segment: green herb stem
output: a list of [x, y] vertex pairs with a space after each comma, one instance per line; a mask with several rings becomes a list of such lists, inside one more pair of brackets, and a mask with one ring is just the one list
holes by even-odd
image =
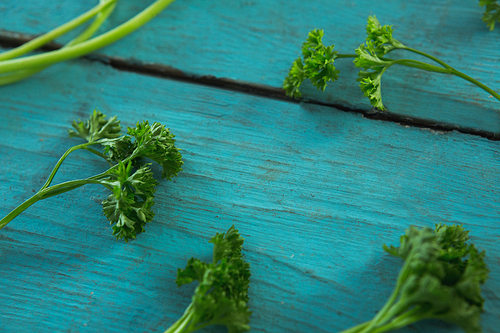
[[[118, 0], [114, 0], [114, 1], [111, 5], [106, 7], [101, 11], [97, 15], [91, 25], [83, 32], [78, 36], [63, 47], [64, 48], [80, 43], [90, 38], [100, 27], [113, 11], [115, 8]], [[45, 69], [51, 65], [49, 65], [36, 68], [27, 69], [15, 71], [14, 73], [8, 75], [0, 76], [0, 86], [11, 84], [20, 81], [29, 77]], [[101, 4], [107, 1], [105, 0], [101, 0]]]
[[336, 58], [355, 58], [358, 56], [355, 54], [336, 54]]
[[345, 330], [339, 333], [357, 333], [361, 331], [363, 329], [370, 324], [371, 321], [370, 321], [363, 323]]
[[115, 28], [109, 31], [91, 39], [69, 47], [46, 53], [18, 59], [7, 60], [0, 63], [0, 73], [5, 73], [30, 68], [35, 68], [52, 64], [53, 63], [67, 60], [81, 56], [108, 45], [118, 40], [134, 31], [146, 23], [153, 18], [175, 0], [158, 0], [152, 4], [141, 12], [126, 22]]
[[[189, 323], [193, 315], [193, 312], [191, 311], [192, 305], [190, 305], [181, 318], [175, 322], [172, 326], [167, 329], [164, 333], [178, 333], [182, 332]], [[189, 330], [186, 332], [190, 332]]]
[[88, 147], [82, 147], [81, 149], [87, 150], [88, 151], [102, 158], [107, 161], [110, 165], [110, 166], [114, 166], [113, 165], [110, 161], [109, 163], [108, 157], [104, 154], [98, 151]]
[[79, 149], [86, 149], [92, 152], [96, 153], [100, 156], [105, 158], [105, 156], [94, 150], [87, 149], [88, 146], [98, 144], [98, 142], [89, 142], [91, 143], [86, 143], [75, 146], [72, 147], [65, 152], [54, 167], [52, 171], [44, 185], [41, 188], [39, 192], [50, 186], [51, 183], [60, 166], [69, 154]]
[[[392, 62], [397, 61], [398, 64], [401, 65], [414, 68], [445, 74], [453, 74], [451, 70], [446, 69], [419, 61], [410, 59], [400, 59], [396, 60], [388, 58], [380, 58], [380, 59], [388, 62]], [[355, 54], [337, 54], [336, 59], [343, 58], [355, 58], [358, 56]]]
[[372, 331], [369, 333], [381, 333], [390, 331], [405, 327], [414, 323], [421, 320], [426, 319], [419, 316], [414, 316], [412, 312], [407, 315], [403, 315], [395, 319], [391, 322], [390, 323], [376, 328]]
[[393, 292], [388, 300], [384, 306], [370, 322], [360, 333], [365, 333], [372, 332], [371, 330], [379, 325], [382, 321], [386, 321], [386, 316], [388, 312], [390, 312], [391, 308], [396, 301], [398, 297], [401, 286], [408, 276], [411, 271], [410, 266], [411, 260], [407, 260], [404, 265], [399, 274], [397, 281], [396, 286]]
[[14, 49], [4, 52], [0, 54], [0, 61], [2, 61], [15, 58], [38, 48], [81, 25], [89, 20], [110, 5], [116, 2], [118, 0], [107, 0], [101, 2], [90, 10], [85, 13], [66, 23], [41, 36], [38, 37]]
[[[399, 64], [405, 66], [433, 72], [444, 74], [452, 74], [450, 70], [442, 68], [442, 67], [432, 65], [422, 62], [414, 60], [408, 59], [400, 59], [398, 63]], [[391, 59], [387, 59], [383, 58], [382, 60], [387, 60], [392, 61]]]
[[3, 218], [0, 221], [0, 230], [4, 227], [11, 221], [25, 210], [38, 201], [73, 190], [87, 184], [100, 184], [100, 182], [95, 180], [87, 179], [78, 180], [70, 181], [49, 187], [40, 190], [34, 195], [25, 201]]
[[498, 100], [500, 101], [500, 94], [496, 92], [487, 86], [467, 75], [455, 69], [452, 69], [452, 74], [453, 74], [466, 80], [474, 84], [489, 93]]
[[453, 68], [444, 62], [437, 58], [424, 52], [408, 47], [404, 46], [405, 47], [401, 47], [401, 48], [423, 56], [428, 58], [436, 62], [446, 68], [450, 70], [454, 69]]
[[13, 210], [1, 220], [0, 221], [0, 229], [1, 229], [21, 213], [36, 202], [40, 200], [41, 200], [37, 194], [39, 194], [38, 193], [33, 196], [25, 201], [20, 205]]
[[[500, 94], [496, 92], [487, 86], [473, 78], [459, 71], [437, 58], [424, 52], [414, 49], [407, 47], [402, 48], [407, 50], [426, 57], [438, 63], [444, 67], [449, 70], [450, 73], [468, 81], [481, 88], [487, 92], [500, 101]], [[436, 70], [426, 69], [429, 70], [434, 71]], [[427, 68], [422, 68], [425, 69]]]

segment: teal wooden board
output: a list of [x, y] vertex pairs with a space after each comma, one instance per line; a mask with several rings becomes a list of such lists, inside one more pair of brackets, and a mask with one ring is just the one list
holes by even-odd
[[[496, 47], [500, 38], [500, 27], [491, 33], [481, 19], [483, 10], [476, 1], [460, 0], [404, 2], [395, 0], [388, 1], [348, 0], [339, 1], [317, 0], [311, 5], [299, 0], [216, 1], [178, 0], [142, 29], [100, 52], [107, 55], [129, 59], [134, 63], [157, 63], [177, 68], [189, 76], [211, 76], [279, 88], [293, 61], [299, 56], [300, 46], [311, 29], [318, 28], [325, 30], [325, 43], [334, 44], [341, 53], [351, 53], [364, 41], [366, 18], [376, 13], [382, 24], [394, 24], [396, 38], [408, 45], [434, 55], [500, 92], [500, 48]], [[413, 70], [391, 68], [383, 78], [383, 98], [387, 108], [394, 115], [448, 124], [470, 131], [486, 131], [500, 135], [500, 104], [485, 92], [461, 79]], [[28, 34], [40, 34], [87, 10], [94, 3], [69, 1], [50, 2], [43, 0], [36, 0], [20, 3], [14, 0], [4, 0], [0, 6], [0, 29]], [[357, 86], [357, 71], [349, 59], [341, 59], [337, 61], [342, 77], [324, 93], [319, 93], [311, 85], [305, 85], [303, 91], [306, 98], [335, 104], [341, 107], [369, 111], [371, 107]], [[117, 9], [104, 28], [109, 29], [135, 14], [149, 3], [130, 0], [121, 0]]]
[[[336, 332], [371, 318], [390, 294], [402, 262], [382, 252], [382, 243], [395, 244], [408, 225], [431, 226], [435, 223], [464, 223], [478, 247], [487, 251], [491, 275], [484, 287], [485, 313], [481, 316], [485, 332], [496, 333], [500, 316], [499, 195], [500, 186], [498, 142], [455, 132], [443, 133], [366, 119], [360, 115], [309, 104], [297, 104], [118, 71], [94, 62], [77, 61], [56, 66], [28, 81], [2, 88], [0, 98], [1, 205], [0, 215], [4, 215], [39, 188], [61, 154], [79, 140], [67, 138], [66, 130], [73, 119], [84, 118], [95, 108], [119, 117], [125, 126], [140, 120], [161, 121], [173, 130], [184, 153], [185, 169], [173, 182], [162, 181], [157, 191], [155, 219], [138, 239], [128, 244], [115, 241], [101, 211], [100, 201], [108, 195], [103, 188], [88, 186], [35, 204], [0, 232], [0, 332], [162, 332], [182, 314], [194, 287], [175, 287], [176, 268], [183, 267], [191, 256], [209, 260], [212, 251], [209, 238], [235, 224], [245, 238], [245, 255], [252, 267], [251, 301], [252, 332]], [[105, 167], [102, 162], [82, 151], [69, 157], [54, 181], [58, 182], [97, 173]], [[424, 322], [403, 331], [454, 333], [461, 330], [439, 322]]]

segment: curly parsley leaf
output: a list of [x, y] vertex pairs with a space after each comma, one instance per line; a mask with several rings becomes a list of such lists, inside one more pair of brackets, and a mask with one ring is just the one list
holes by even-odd
[[121, 128], [120, 123], [115, 116], [105, 120], [106, 116], [97, 110], [94, 110], [89, 119], [85, 121], [73, 121], [72, 126], [74, 130], [68, 128], [69, 137], [78, 137], [82, 138], [88, 142], [91, 143], [103, 138], [110, 139], [120, 137]]
[[[117, 163], [131, 157], [137, 147], [130, 136], [125, 135], [120, 137], [112, 139], [104, 139], [98, 142], [104, 147], [104, 152], [107, 156], [109, 161]], [[135, 167], [139, 167], [141, 164], [139, 159], [134, 159], [133, 163]]]
[[357, 81], [360, 82], [360, 87], [363, 92], [364, 96], [369, 98], [371, 104], [375, 107], [381, 110], [386, 110], [382, 102], [381, 89], [381, 78], [386, 69], [392, 65], [392, 61], [384, 61], [379, 58], [374, 48], [368, 46], [368, 49], [365, 45], [361, 45], [356, 50], [357, 57], [355, 58], [354, 63], [356, 67], [363, 68], [359, 72]]
[[490, 30], [494, 30], [495, 24], [496, 22], [500, 23], [500, 2], [499, 4], [497, 0], [480, 0], [479, 3], [480, 6], [485, 6], [485, 11], [483, 15], [482, 20], [486, 23]]
[[382, 26], [376, 17], [377, 16], [369, 16], [367, 22], [366, 31], [367, 35], [366, 40], [367, 47], [374, 53], [378, 56], [381, 57], [385, 55], [391, 51], [395, 49], [402, 48], [406, 48], [403, 44], [394, 38], [393, 39], [393, 35], [394, 30], [392, 26], [386, 25]]
[[287, 96], [298, 98], [302, 96], [299, 90], [300, 85], [308, 78], [318, 90], [324, 91], [329, 81], [334, 81], [338, 79], [340, 71], [335, 68], [334, 61], [337, 57], [337, 51], [333, 51], [335, 45], [327, 46], [323, 45], [322, 38], [324, 34], [323, 30], [316, 29], [310, 32], [307, 39], [302, 46], [303, 61], [300, 57], [293, 63], [288, 75], [285, 79], [283, 85]]
[[144, 158], [148, 158], [156, 162], [162, 166], [162, 177], [170, 180], [182, 170], [182, 156], [179, 149], [175, 146], [174, 135], [163, 125], [156, 122], [149, 126], [149, 121], [145, 121], [139, 124], [138, 122], [136, 128], [128, 128], [128, 134], [135, 139], [136, 148], [133, 154], [135, 157]]
[[[117, 239], [123, 239], [127, 241], [134, 238], [140, 233], [144, 231], [145, 224], [151, 221], [155, 215], [153, 211], [155, 187], [158, 183], [154, 178], [149, 164], [144, 164], [144, 158], [149, 158], [163, 166], [162, 176], [170, 180], [181, 170], [182, 162], [180, 151], [175, 145], [174, 135], [161, 124], [155, 123], [151, 127], [147, 121], [138, 124], [137, 128], [133, 129], [129, 128], [130, 135], [119, 136], [120, 128], [119, 121], [114, 117], [107, 120], [101, 112], [95, 110], [86, 122], [73, 122], [73, 130], [69, 130], [70, 137], [82, 138], [88, 142], [71, 147], [66, 151], [56, 164], [44, 185], [34, 196], [24, 202], [15, 210], [0, 220], [0, 229], [6, 225], [35, 202], [41, 200], [64, 193], [88, 184], [99, 184], [104, 186], [113, 193], [103, 202], [104, 214], [113, 226], [113, 233]], [[79, 177], [75, 180], [51, 186], [52, 181], [61, 165], [70, 153], [80, 149], [84, 149], [106, 160], [110, 165], [108, 169], [96, 175], [83, 179]], [[91, 146], [100, 145], [104, 147], [104, 153], [94, 150]]]
[[176, 283], [180, 286], [195, 281], [199, 282], [192, 299], [191, 303], [181, 318], [164, 333], [179, 332], [192, 332], [210, 325], [222, 325], [227, 327], [230, 333], [244, 332], [249, 330], [250, 312], [247, 305], [248, 299], [248, 291], [250, 280], [250, 265], [243, 260], [242, 252], [243, 239], [233, 225], [226, 233], [217, 234], [210, 241], [214, 246], [214, 255], [212, 263], [207, 263], [192, 257], [184, 269], [179, 269]]
[[403, 259], [405, 263], [399, 274], [394, 292], [382, 309], [371, 321], [361, 325], [359, 332], [385, 332], [404, 327], [418, 321], [426, 319], [438, 319], [457, 325], [468, 333], [481, 333], [480, 316], [483, 309], [484, 300], [481, 296], [481, 286], [486, 281], [489, 272], [484, 261], [485, 253], [477, 250], [474, 244], [468, 244], [468, 232], [461, 226], [454, 225], [450, 226], [439, 224], [434, 229], [410, 227], [400, 239], [400, 247], [383, 247], [387, 252]]
[[152, 210], [154, 203], [154, 195], [158, 182], [154, 179], [153, 174], [149, 166], [151, 164], [146, 164], [133, 173], [132, 163], [130, 162], [126, 165], [120, 162], [117, 169], [116, 168], [109, 173], [111, 179], [102, 180], [101, 183], [112, 188], [113, 193], [106, 199], [102, 202], [104, 214], [113, 226], [113, 235], [118, 239], [123, 239], [127, 242], [128, 240], [136, 238], [137, 234], [142, 233], [147, 222], [151, 222], [155, 214]]

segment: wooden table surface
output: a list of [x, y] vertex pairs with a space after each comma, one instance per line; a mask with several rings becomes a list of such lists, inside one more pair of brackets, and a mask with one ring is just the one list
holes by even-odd
[[[162, 332], [181, 316], [189, 302], [195, 285], [176, 288], [176, 268], [183, 267], [191, 256], [209, 260], [212, 252], [208, 239], [234, 224], [245, 238], [244, 253], [251, 266], [250, 308], [252, 332], [336, 332], [372, 318], [392, 291], [401, 262], [382, 251], [382, 244], [396, 244], [408, 225], [432, 226], [436, 223], [462, 224], [471, 231], [471, 238], [486, 254], [491, 276], [484, 286], [485, 310], [482, 316], [484, 332], [499, 332], [500, 316], [499, 194], [500, 186], [500, 104], [483, 91], [459, 79], [436, 74], [391, 68], [384, 76], [383, 97], [389, 112], [373, 111], [355, 83], [356, 71], [350, 60], [338, 59], [342, 78], [322, 93], [305, 84], [303, 102], [285, 98], [280, 86], [310, 29], [325, 29], [325, 44], [334, 43], [340, 52], [349, 53], [363, 42], [367, 16], [375, 14], [383, 24], [393, 24], [396, 39], [436, 56], [498, 91], [500, 86], [500, 27], [490, 32], [481, 20], [483, 10], [473, 1], [333, 1], [321, 0], [311, 3], [295, 0], [212, 1], [177, 0], [150, 23], [131, 35], [89, 57], [61, 63], [23, 82], [0, 88], [0, 170], [1, 216], [5, 215], [41, 187], [59, 157], [77, 141], [66, 136], [73, 119], [84, 119], [96, 108], [130, 126], [141, 120], [160, 121], [172, 130], [183, 153], [184, 169], [173, 182], [161, 181], [156, 196], [155, 219], [134, 242], [116, 242], [98, 204], [108, 195], [105, 189], [90, 185], [37, 203], [0, 231], [0, 332]], [[97, 1], [4, 0], [0, 4], [0, 41], [5, 48], [58, 26], [93, 6]], [[83, 151], [69, 156], [54, 181], [59, 182], [103, 171], [104, 163]], [[122, 0], [102, 30], [116, 26], [148, 5], [151, 1]], [[425, 321], [400, 332], [461, 332], [458, 328], [439, 322]], [[225, 328], [212, 328], [205, 332], [225, 332]]]

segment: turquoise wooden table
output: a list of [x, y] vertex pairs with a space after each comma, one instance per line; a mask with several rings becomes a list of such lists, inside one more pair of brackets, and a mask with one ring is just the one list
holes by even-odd
[[[474, 1], [334, 1], [218, 1], [178, 0], [140, 30], [91, 56], [59, 64], [23, 82], [0, 88], [0, 173], [1, 213], [2, 217], [40, 188], [59, 157], [76, 142], [66, 135], [73, 119], [85, 119], [95, 107], [110, 116], [116, 115], [126, 127], [144, 119], [161, 122], [172, 130], [183, 153], [184, 169], [172, 182], [161, 181], [157, 191], [154, 220], [142, 235], [128, 243], [115, 240], [98, 204], [108, 195], [99, 187], [88, 186], [35, 204], [0, 231], [0, 332], [162, 332], [180, 317], [190, 301], [194, 286], [176, 287], [175, 272], [193, 256], [208, 260], [213, 250], [207, 240], [234, 224], [245, 239], [244, 254], [251, 265], [250, 307], [252, 332], [337, 332], [372, 318], [392, 291], [402, 262], [383, 252], [382, 244], [396, 244], [408, 225], [432, 226], [436, 223], [464, 224], [480, 250], [486, 250], [490, 276], [483, 289], [485, 308], [481, 321], [485, 332], [499, 332], [500, 315], [499, 195], [500, 187], [500, 103], [464, 80], [411, 70], [391, 69], [385, 78], [383, 92], [388, 112], [373, 110], [356, 85], [356, 70], [349, 59], [342, 66], [342, 78], [322, 93], [304, 84], [304, 101], [286, 98], [280, 86], [310, 29], [325, 29], [325, 43], [334, 43], [339, 50], [348, 54], [363, 41], [366, 18], [374, 13], [383, 24], [393, 24], [398, 39], [436, 56], [500, 91], [500, 28], [490, 32], [481, 20], [482, 10]], [[0, 2], [0, 42], [5, 50], [59, 25], [94, 6], [89, 2], [32, 0], [24, 2], [9, 0]], [[100, 172], [104, 164], [86, 151], [71, 155], [54, 180], [58, 182]], [[122, 0], [102, 30], [116, 26], [148, 5], [149, 1]], [[459, 328], [435, 321], [425, 321], [400, 332], [460, 332]], [[211, 328], [207, 332], [225, 332], [224, 328]]]

